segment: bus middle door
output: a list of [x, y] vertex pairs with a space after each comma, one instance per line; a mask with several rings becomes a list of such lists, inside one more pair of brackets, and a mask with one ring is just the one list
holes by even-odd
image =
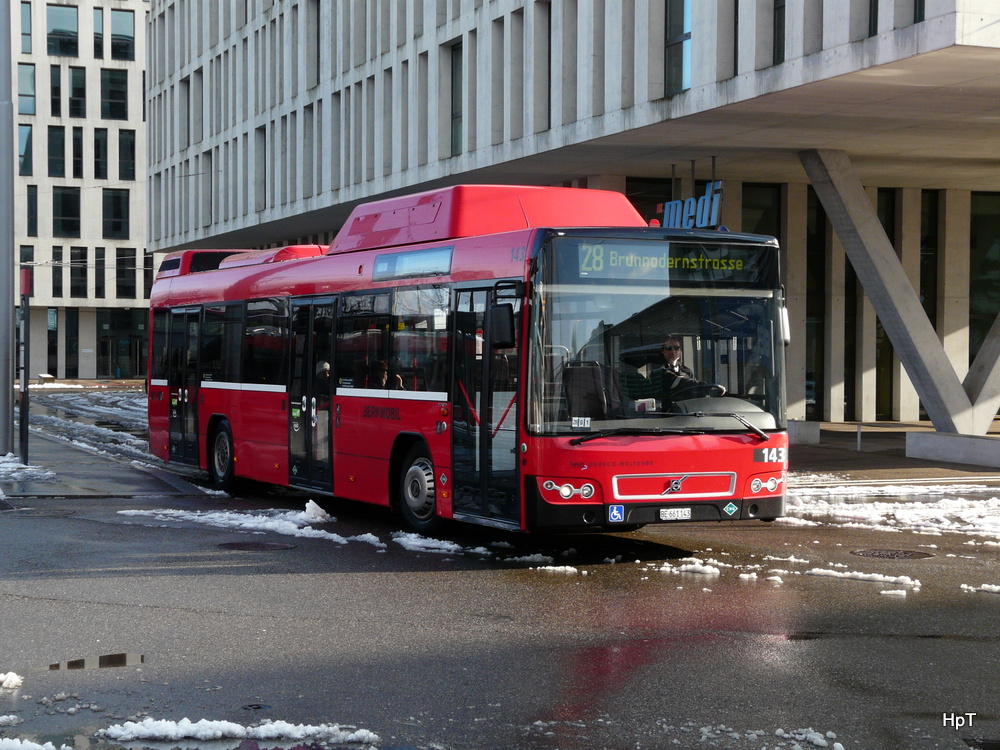
[[170, 460], [198, 466], [199, 458], [198, 424], [199, 378], [198, 365], [201, 309], [197, 308], [174, 309], [170, 316], [168, 337], [167, 372], [170, 404], [169, 427]]
[[289, 485], [328, 492], [332, 492], [332, 446], [331, 419], [333, 348], [335, 325], [336, 299], [332, 297], [293, 300], [291, 323], [292, 347], [292, 365], [289, 392]]
[[516, 341], [511, 347], [496, 348], [489, 310], [496, 291], [491, 288], [480, 290], [461, 290], [457, 292], [454, 335], [453, 432], [454, 511], [456, 518], [464, 516], [506, 527], [518, 527], [521, 519], [517, 443], [518, 405], [518, 366]]

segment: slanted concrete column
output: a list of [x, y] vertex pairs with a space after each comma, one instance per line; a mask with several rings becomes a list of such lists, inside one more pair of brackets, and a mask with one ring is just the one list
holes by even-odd
[[808, 186], [804, 184], [786, 184], [782, 191], [782, 236], [779, 240], [782, 248], [782, 266], [791, 332], [791, 343], [786, 350], [786, 366], [788, 406], [787, 413], [789, 419], [806, 419], [805, 387], [806, 343], [806, 284], [807, 206]]
[[845, 357], [846, 343], [845, 328], [846, 296], [846, 256], [842, 245], [831, 224], [827, 222], [825, 233], [826, 237], [826, 270], [824, 365], [824, 380], [826, 389], [823, 416], [825, 421], [842, 422], [845, 418]]
[[971, 401], [937, 340], [936, 334], [879, 221], [870, 199], [855, 174], [845, 153], [840, 151], [813, 150], [800, 152], [800, 159], [863, 285], [867, 291], [889, 337], [903, 362], [936, 429], [940, 431], [973, 434], [976, 426]]
[[[920, 188], [904, 188], [897, 191], [896, 210], [897, 235], [895, 245], [903, 269], [915, 290], [920, 289], [921, 193]], [[893, 418], [900, 421], [915, 421], [919, 419], [919, 399], [913, 386], [902, 365], [898, 353], [894, 352], [893, 359]]]
[[971, 220], [971, 191], [950, 189], [939, 192], [939, 208], [938, 297], [936, 329], [948, 358], [959, 378], [964, 378], [969, 369], [969, 263]]

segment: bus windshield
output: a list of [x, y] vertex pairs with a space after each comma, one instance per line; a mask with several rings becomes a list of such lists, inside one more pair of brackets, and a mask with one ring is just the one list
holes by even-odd
[[638, 238], [634, 233], [620, 237], [555, 236], [540, 248], [532, 277], [532, 311], [527, 408], [529, 432], [538, 435], [591, 435], [595, 433], [755, 432], [765, 440], [767, 431], [785, 428], [783, 358], [776, 246], [762, 242], [686, 241]]

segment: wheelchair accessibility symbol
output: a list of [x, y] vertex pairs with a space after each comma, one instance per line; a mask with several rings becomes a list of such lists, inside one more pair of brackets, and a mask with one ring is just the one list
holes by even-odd
[[611, 505], [609, 508], [609, 513], [608, 520], [612, 523], [619, 523], [624, 522], [625, 518], [624, 513], [624, 505]]

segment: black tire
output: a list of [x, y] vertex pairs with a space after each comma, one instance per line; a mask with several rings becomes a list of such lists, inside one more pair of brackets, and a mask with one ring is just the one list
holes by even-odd
[[419, 532], [429, 532], [437, 530], [442, 524], [442, 520], [436, 513], [436, 484], [433, 464], [426, 446], [420, 442], [409, 449], [402, 463], [399, 478], [399, 507], [406, 525]]
[[208, 448], [208, 468], [213, 485], [218, 489], [225, 491], [231, 491], [235, 485], [235, 469], [234, 444], [231, 427], [228, 420], [223, 419], [217, 425], [211, 437]]

